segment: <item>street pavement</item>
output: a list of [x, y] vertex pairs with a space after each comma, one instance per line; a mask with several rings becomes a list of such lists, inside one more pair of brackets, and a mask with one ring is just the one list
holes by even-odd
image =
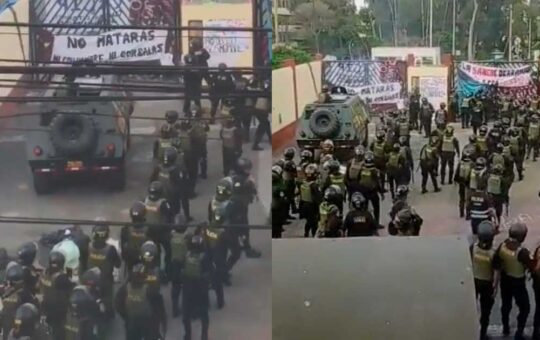
[[[433, 236], [442, 235], [464, 235], [463, 241], [467, 240], [471, 234], [470, 223], [459, 217], [458, 204], [458, 186], [445, 184], [442, 188], [442, 192], [434, 193], [430, 181], [428, 181], [428, 193], [421, 195], [421, 179], [420, 170], [414, 173], [415, 181], [410, 186], [409, 202], [422, 217], [424, 221], [421, 231], [421, 235]], [[527, 223], [529, 229], [527, 238], [524, 244], [532, 251], [540, 244], [540, 207], [538, 194], [540, 187], [540, 162], [526, 161], [524, 165], [525, 169], [525, 179], [520, 182], [515, 182], [511, 188], [509, 216], [504, 218], [501, 229], [501, 233], [496, 237], [495, 247], [507, 237], [507, 229], [512, 222], [520, 220]], [[493, 307], [489, 332], [493, 339], [511, 339], [498, 336], [502, 333], [502, 327], [500, 315], [500, 299], [498, 299]], [[415, 162], [415, 171], [417, 167], [420, 149], [428, 141], [414, 130], [411, 135], [411, 146]], [[288, 238], [303, 237], [304, 227], [304, 221], [295, 220], [291, 225], [285, 226], [286, 231], [283, 236]], [[391, 200], [390, 193], [387, 193], [385, 199], [381, 204], [381, 223], [387, 226], [390, 219], [388, 213], [391, 207]], [[460, 124], [452, 124], [455, 128], [455, 135], [459, 140], [461, 149], [468, 141], [468, 137], [472, 134], [472, 130], [463, 130]], [[533, 291], [529, 288], [529, 293], [531, 304], [531, 312], [529, 316], [527, 334], [532, 334], [532, 320], [535, 308]], [[511, 326], [515, 327], [515, 312], [518, 307], [513, 307], [511, 319]], [[370, 142], [374, 137], [374, 125], [370, 123]], [[386, 230], [380, 230], [381, 237], [388, 236]], [[273, 157], [274, 162], [282, 156], [276, 153]], [[290, 141], [287, 146], [296, 146], [294, 141]], [[449, 302], [441, 299], [441, 304]], [[444, 264], [441, 264], [441, 270], [444, 270]], [[468, 263], [463, 265], [472, 265]]]
[[[129, 221], [128, 209], [134, 201], [145, 197], [152, 166], [152, 146], [155, 138], [150, 136], [134, 136], [127, 160], [127, 186], [123, 192], [111, 192], [93, 181], [68, 183], [51, 195], [37, 196], [33, 191], [31, 173], [28, 166], [25, 149], [28, 133], [17, 129], [38, 127], [37, 117], [20, 117], [5, 120], [0, 117], [2, 132], [0, 136], [0, 184], [2, 191], [0, 198], [0, 216], [82, 219], [105, 219], [115, 221]], [[271, 246], [270, 231], [251, 231], [252, 245], [263, 252], [262, 259], [248, 259], [243, 256], [233, 270], [232, 287], [226, 287], [225, 293], [226, 305], [223, 310], [217, 311], [215, 297], [211, 291], [210, 339], [270, 339], [271, 319]], [[208, 180], [198, 180], [196, 189], [197, 197], [191, 201], [191, 211], [195, 223], [206, 220], [208, 203], [215, 190], [215, 185], [222, 175], [221, 143], [219, 139], [219, 125], [212, 125], [209, 137], [214, 139], [208, 141]], [[267, 224], [271, 198], [270, 173], [271, 156], [269, 144], [263, 144], [266, 150], [258, 152], [251, 151], [251, 144], [244, 144], [244, 155], [253, 161], [253, 176], [257, 183], [260, 200], [251, 205], [249, 217], [252, 224]], [[63, 226], [8, 224], [0, 224], [0, 247], [4, 247], [11, 251], [24, 242], [38, 239], [43, 233], [58, 229]], [[163, 117], [166, 110], [173, 109], [181, 111], [182, 101], [136, 102], [134, 116]], [[162, 288], [169, 317], [169, 329], [166, 339], [178, 339], [183, 336], [181, 318], [170, 319], [170, 290], [168, 286]], [[132, 124], [132, 134], [152, 135], [157, 134], [163, 121], [133, 119]], [[116, 317], [110, 339], [120, 339], [124, 337], [120, 318]], [[37, 112], [39, 105], [19, 105], [16, 112]], [[194, 327], [194, 340], [199, 337], [200, 328], [198, 321]], [[118, 239], [120, 227], [112, 227], [112, 237]]]

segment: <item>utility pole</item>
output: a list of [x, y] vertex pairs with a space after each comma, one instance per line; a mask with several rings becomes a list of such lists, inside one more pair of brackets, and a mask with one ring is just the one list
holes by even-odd
[[509, 25], [508, 44], [508, 49], [509, 47], [508, 54], [508, 60], [511, 61], [512, 61], [512, 52], [513, 46], [512, 48], [513, 42], [512, 32], [513, 20], [513, 4], [510, 4], [509, 15]]
[[456, 52], [456, 0], [453, 0], [453, 13], [452, 40], [452, 54], [455, 58]]
[[430, 17], [429, 28], [429, 35], [430, 47], [433, 47], [433, 0], [430, 0], [430, 6], [429, 13]]
[[275, 27], [274, 31], [275, 33], [273, 39], [274, 37], [274, 43], [277, 44], [279, 43], [279, 39], [280, 37], [279, 32], [278, 5], [279, 7], [278, 2], [277, 0], [275, 1], [273, 1], [273, 5], [274, 23], [274, 27]]
[[532, 17], [529, 17], [528, 20], [528, 60], [531, 60], [531, 56], [532, 40]]

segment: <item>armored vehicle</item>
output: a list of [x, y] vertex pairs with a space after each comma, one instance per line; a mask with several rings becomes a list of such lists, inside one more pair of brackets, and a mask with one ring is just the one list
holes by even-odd
[[367, 146], [368, 138], [368, 131], [369, 115], [364, 103], [357, 95], [350, 95], [342, 88], [333, 88], [328, 96], [326, 100], [322, 100], [306, 105], [299, 121], [297, 132], [297, 143], [300, 148], [315, 151], [320, 147], [321, 142], [327, 139], [331, 139], [334, 143], [336, 151], [336, 156], [340, 159], [349, 159], [355, 147], [360, 144]]
[[[37, 194], [44, 194], [53, 191], [58, 181], [70, 175], [86, 175], [97, 176], [105, 179], [108, 187], [115, 190], [123, 190], [125, 183], [125, 157], [130, 144], [130, 116], [133, 111], [133, 103], [129, 101], [113, 102], [109, 101], [69, 102], [53, 102], [42, 106], [39, 124], [41, 128], [29, 134], [26, 145], [29, 164], [32, 172], [34, 188]], [[79, 78], [69, 79], [65, 87], [47, 91], [45, 96], [62, 97], [80, 97], [113, 96], [130, 97], [128, 93], [100, 85], [114, 83], [117, 78], [113, 76], [99, 77], [87, 75]]]

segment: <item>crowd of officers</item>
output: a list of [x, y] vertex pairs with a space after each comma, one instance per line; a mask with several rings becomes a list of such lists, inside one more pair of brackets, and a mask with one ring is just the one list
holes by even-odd
[[257, 151], [263, 150], [259, 145], [265, 135], [271, 141], [271, 126], [268, 116], [269, 110], [256, 108], [257, 98], [252, 98], [239, 96], [232, 98], [228, 96], [237, 92], [253, 91], [263, 89], [269, 91], [269, 82], [257, 73], [250, 79], [246, 78], [239, 72], [230, 72], [226, 64], [221, 62], [218, 66], [218, 72], [210, 73], [203, 68], [208, 68], [208, 61], [211, 56], [203, 46], [200, 38], [194, 38], [190, 43], [189, 52], [183, 57], [184, 65], [198, 67], [204, 70], [194, 69], [184, 74], [185, 96], [183, 111], [186, 117], [190, 117], [193, 105], [200, 109], [203, 79], [208, 85], [211, 103], [210, 118], [210, 123], [214, 124], [218, 110], [227, 107], [234, 118], [235, 125], [239, 130], [243, 139], [249, 141], [249, 134], [252, 118], [256, 118], [259, 124], [256, 131], [252, 149]]
[[[135, 202], [130, 209], [131, 224], [122, 228], [120, 235], [119, 249], [109, 242], [109, 227], [103, 224], [95, 225], [90, 239], [78, 228], [69, 229], [64, 241], [73, 241], [77, 249], [78, 267], [75, 271], [67, 263], [73, 255], [53, 248], [48, 257], [46, 268], [42, 270], [33, 266], [38, 248], [33, 242], [23, 245], [12, 262], [3, 261], [4, 269], [1, 321], [3, 339], [104, 340], [116, 313], [124, 320], [126, 340], [152, 340], [165, 339], [168, 321], [161, 287], [171, 283], [172, 317], [182, 316], [185, 340], [191, 339], [191, 321], [200, 318], [202, 325], [201, 339], [208, 339], [209, 317], [209, 290], [215, 291], [218, 309], [225, 307], [224, 285], [231, 285], [231, 271], [244, 250], [247, 257], [256, 258], [262, 254], [250, 245], [249, 229], [240, 227], [249, 225], [248, 216], [249, 205], [258, 197], [256, 187], [250, 173], [252, 167], [251, 160], [241, 157], [241, 142], [229, 118], [222, 129], [224, 161], [224, 177], [217, 183], [216, 192], [208, 205], [208, 222], [188, 229], [186, 225], [192, 220], [189, 201], [194, 196], [197, 177], [207, 178], [206, 133], [209, 127], [194, 109], [190, 119], [177, 122], [178, 114], [172, 110], [166, 113], [167, 122], [161, 129], [161, 137], [155, 144], [154, 152], [156, 165], [151, 177], [147, 195], [143, 200]], [[114, 294], [114, 269], [124, 268], [123, 283]]]

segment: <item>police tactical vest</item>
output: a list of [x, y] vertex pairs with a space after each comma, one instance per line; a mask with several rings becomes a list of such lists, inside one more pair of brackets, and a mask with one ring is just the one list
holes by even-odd
[[480, 248], [476, 243], [473, 247], [472, 257], [473, 271], [474, 278], [485, 281], [493, 281], [493, 270], [492, 263], [494, 255], [494, 251], [491, 249], [487, 250]]
[[470, 98], [467, 98], [463, 99], [461, 107], [464, 108], [469, 108]]
[[488, 179], [487, 186], [487, 192], [490, 194], [496, 195], [500, 195], [502, 193], [501, 186], [501, 177], [497, 175], [490, 175]]
[[100, 269], [104, 273], [111, 273], [113, 269], [113, 265], [108, 261], [107, 256], [109, 252], [111, 245], [107, 244], [103, 247], [98, 249], [94, 247], [92, 243], [89, 245], [88, 264], [88, 269], [96, 267]]
[[186, 259], [183, 273], [185, 278], [192, 279], [200, 279], [202, 276], [202, 264], [203, 254], [196, 254], [191, 252], [187, 252]]
[[152, 316], [152, 310], [147, 297], [147, 285], [144, 284], [139, 287], [134, 287], [130, 284], [127, 285], [126, 307], [127, 315], [129, 319], [134, 319], [138, 320]]
[[357, 161], [353, 159], [349, 168], [348, 177], [348, 178], [350, 181], [354, 181], [358, 180], [358, 176], [362, 168], [363, 163], [361, 161]]
[[132, 226], [129, 227], [127, 245], [128, 251], [134, 254], [138, 254], [142, 245], [148, 240], [147, 234], [148, 228], [146, 227], [140, 227], [136, 228]]
[[507, 156], [505, 157], [510, 158], [512, 157], [512, 150], [513, 152], [511, 145], [507, 145], [509, 146], [504, 146], [503, 149], [503, 153], [502, 151], [503, 156]]
[[487, 145], [487, 138], [485, 137], [479, 136], [477, 139], [477, 146], [480, 150], [481, 152], [485, 152], [488, 150]]
[[336, 206], [332, 204], [327, 202], [322, 202], [319, 208], [319, 217], [320, 215], [319, 222], [319, 229], [323, 231], [327, 231], [329, 229], [328, 226], [328, 221], [330, 212], [333, 206], [336, 210], [337, 208]]
[[399, 166], [400, 154], [397, 152], [393, 152], [389, 155], [389, 159], [387, 165], [391, 170], [398, 170]]
[[170, 173], [170, 169], [160, 166], [158, 176], [158, 180], [163, 186], [165, 193], [167, 193], [172, 189], [172, 185]]
[[187, 242], [184, 234], [175, 231], [172, 235], [170, 242], [171, 242], [171, 260], [179, 262], [182, 264], [185, 262], [185, 258], [187, 251]]
[[523, 278], [525, 275], [525, 268], [521, 262], [519, 262], [518, 257], [519, 251], [522, 249], [520, 245], [516, 250], [512, 250], [507, 247], [505, 242], [500, 246], [499, 256], [502, 261], [502, 268], [505, 273], [509, 276], [515, 278]]
[[83, 339], [80, 328], [81, 328], [81, 320], [73, 315], [69, 311], [66, 317], [66, 321], [64, 326], [65, 334], [65, 340], [81, 340]]
[[[284, 169], [283, 174], [283, 179], [286, 181], [293, 181], [294, 179], [294, 175], [296, 175], [296, 165], [293, 161], [287, 160], [289, 161], [285, 161]], [[290, 171], [288, 170], [285, 169], [290, 169]]]
[[221, 229], [211, 228], [207, 228], [204, 232], [204, 234], [205, 238], [208, 243], [208, 245], [211, 249], [215, 249], [216, 248], [221, 237], [222, 231]]
[[314, 183], [311, 181], [304, 181], [301, 183], [300, 190], [300, 201], [305, 202], [313, 203], [313, 198], [311, 185]]
[[172, 142], [171, 139], [166, 139], [160, 138], [159, 141], [158, 155], [158, 159], [162, 159], [162, 158], [164, 154], [164, 150], [172, 146]]
[[407, 122], [401, 122], [399, 125], [399, 132], [400, 136], [409, 136], [409, 123]]
[[472, 165], [471, 167], [471, 162], [467, 161], [462, 161], [460, 164], [460, 169], [459, 176], [461, 180], [466, 181], [468, 180], [470, 175], [471, 175]]
[[200, 123], [196, 123], [193, 127], [191, 131], [191, 135], [193, 139], [195, 142], [204, 143], [207, 141], [207, 134], [204, 126]]
[[470, 196], [471, 207], [470, 210], [470, 214], [471, 218], [476, 219], [487, 219], [489, 216], [489, 212], [488, 214], [489, 207], [485, 198], [482, 194], [474, 193]]
[[163, 222], [162, 220], [162, 216], [160, 212], [160, 208], [163, 203], [166, 200], [162, 198], [157, 200], [158, 201], [153, 201], [147, 197], [144, 202], [144, 203], [146, 207], [146, 222], [150, 224], [158, 224]]
[[454, 152], [454, 137], [443, 137], [442, 150], [444, 152]]
[[421, 156], [421, 160], [428, 161], [430, 161], [434, 159], [434, 155], [435, 149], [432, 147], [428, 145], [424, 150], [424, 151]]
[[478, 189], [479, 183], [478, 184], [479, 180], [480, 174], [478, 174], [478, 171], [474, 170], [475, 171], [471, 171], [470, 177], [470, 181], [469, 188], [474, 190]]
[[502, 108], [501, 112], [502, 111], [503, 112], [507, 112], [509, 110], [509, 106], [510, 106], [509, 102], [504, 102]]
[[338, 174], [338, 175], [331, 174], [330, 177], [330, 182], [332, 185], [336, 185], [344, 192], [345, 189], [344, 178], [342, 174]]
[[369, 189], [374, 189], [376, 185], [375, 180], [372, 169], [362, 169], [360, 174], [360, 178], [359, 183], [362, 187]]
[[2, 313], [2, 324], [5, 326], [12, 327], [17, 309], [22, 303], [19, 293], [22, 291], [22, 287], [9, 292], [6, 295], [2, 296], [2, 302], [3, 306]]
[[185, 153], [189, 153], [191, 151], [192, 147], [191, 143], [191, 139], [188, 131], [180, 130], [178, 136], [179, 139], [182, 146], [183, 150]]
[[43, 297], [43, 304], [51, 303], [56, 305], [61, 298], [60, 293], [55, 284], [55, 280], [63, 273], [57, 272], [51, 275], [46, 272], [41, 275], [40, 280], [40, 287], [41, 293]]
[[236, 129], [237, 128], [234, 127], [230, 128], [223, 128], [221, 134], [222, 135], [223, 147], [230, 149], [236, 148], [236, 144], [235, 135]]
[[499, 153], [494, 153], [492, 157], [493, 157], [492, 159], [493, 165], [500, 165], [504, 167], [505, 165], [505, 159], [503, 155]]
[[375, 157], [379, 159], [384, 158], [385, 152], [385, 143], [374, 143], [374, 148], [373, 152]]
[[511, 138], [510, 136], [510, 144], [511, 150], [513, 154], [518, 154], [519, 152], [519, 137], [515, 136], [517, 137], [512, 136]]
[[538, 138], [539, 136], [540, 128], [538, 123], [531, 123], [529, 127], [528, 134], [529, 140], [534, 140]]

